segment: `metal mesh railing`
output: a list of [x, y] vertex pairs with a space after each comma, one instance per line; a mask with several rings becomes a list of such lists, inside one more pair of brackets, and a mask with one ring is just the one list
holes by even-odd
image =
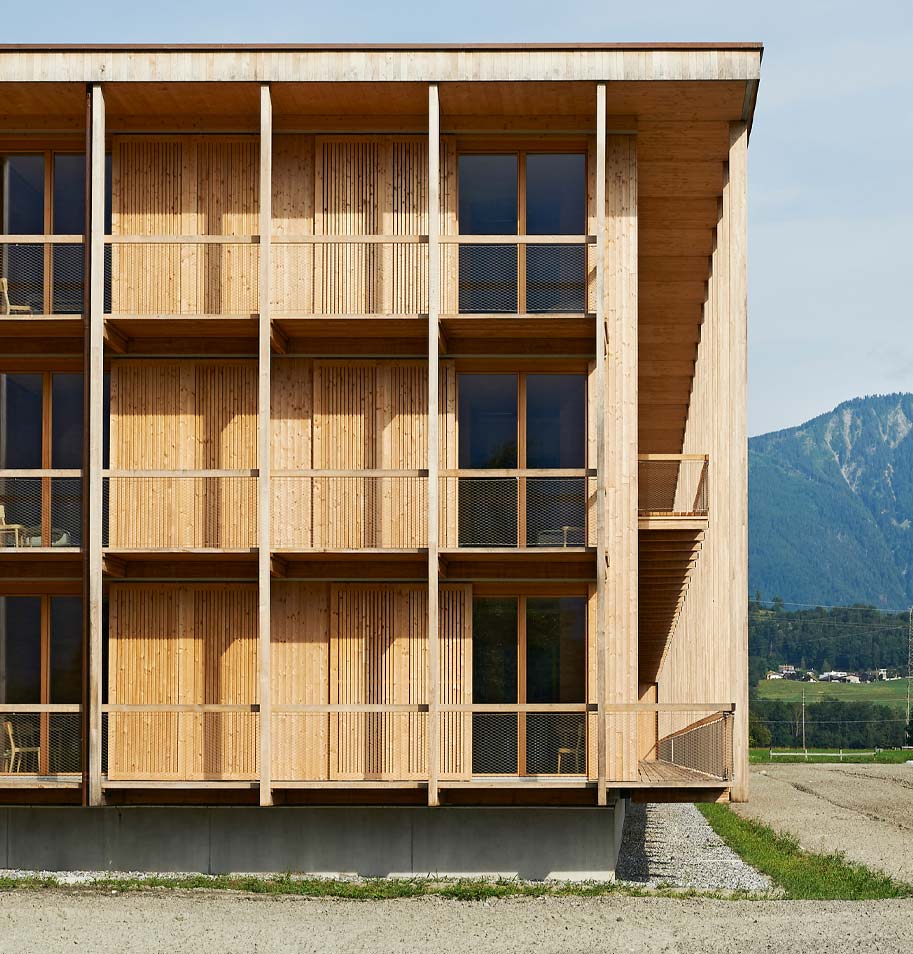
[[146, 781], [253, 780], [258, 777], [259, 753], [259, 712], [256, 704], [201, 704], [149, 705], [107, 704], [102, 707], [102, 771], [109, 781]]
[[163, 474], [154, 476], [105, 476], [103, 483], [103, 545], [113, 549], [248, 549], [257, 546], [257, 477], [245, 475], [213, 475], [209, 472], [196, 472], [196, 475]]
[[16, 706], [14, 710], [5, 710], [0, 704], [0, 787], [2, 787], [2, 776], [55, 776], [82, 773], [81, 723], [80, 706], [44, 705]]
[[706, 516], [708, 512], [708, 458], [703, 455], [644, 455], [639, 458], [638, 469], [638, 507], [640, 515], [665, 516]]
[[47, 471], [47, 477], [0, 476], [0, 547], [11, 548], [34, 547], [77, 547], [81, 545], [82, 517], [81, 479], [77, 477], [53, 477], [53, 471]]
[[259, 311], [259, 245], [252, 236], [201, 236], [173, 237], [109, 236], [111, 263], [111, 290], [108, 310], [111, 314], [128, 317], [183, 315], [226, 315], [249, 316]]
[[0, 315], [19, 316], [50, 314], [81, 314], [84, 306], [84, 250], [82, 241], [42, 240], [29, 236], [36, 241], [13, 240], [0, 242]]
[[300, 711], [304, 707], [273, 705], [271, 721], [272, 772], [274, 782], [316, 781], [403, 781], [427, 779], [428, 714], [426, 705], [379, 705], [307, 707], [310, 711]]
[[461, 314], [537, 313], [546, 314], [581, 314], [586, 312], [588, 302], [586, 242], [582, 239], [559, 242], [536, 242], [528, 235], [523, 241], [501, 243], [461, 236], [458, 253], [458, 309]]
[[282, 549], [412, 549], [427, 546], [427, 477], [425, 471], [365, 471], [341, 471], [335, 477], [324, 471], [308, 476], [300, 473], [282, 472], [271, 477], [272, 500], [271, 527], [272, 546]]
[[277, 316], [294, 316], [425, 315], [428, 311], [428, 247], [425, 237], [403, 235], [399, 241], [380, 241], [387, 236], [346, 236], [341, 241], [332, 236], [288, 237], [274, 236], [271, 252], [272, 281], [271, 286], [272, 306]]
[[657, 761], [726, 781], [732, 777], [732, 717], [730, 712], [717, 712], [689, 724], [681, 728], [663, 733], [663, 721], [672, 722], [671, 714], [660, 714], [659, 737], [656, 744], [656, 757]]
[[528, 548], [548, 547], [555, 548], [582, 547], [587, 545], [588, 500], [586, 471], [581, 470], [573, 476], [529, 476], [522, 473], [508, 476], [483, 476], [485, 471], [474, 471], [472, 476], [446, 476], [442, 478], [442, 537], [445, 546], [508, 548], [520, 546]]

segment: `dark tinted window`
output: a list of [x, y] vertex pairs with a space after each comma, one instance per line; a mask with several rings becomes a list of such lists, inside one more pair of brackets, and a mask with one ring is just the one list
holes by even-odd
[[42, 467], [42, 376], [38, 374], [0, 374], [0, 467], [12, 469], [17, 468], [31, 469]]
[[16, 156], [0, 156], [0, 172], [2, 179], [0, 194], [0, 212], [2, 216], [2, 231], [8, 234], [28, 234], [39, 235], [44, 233], [44, 158], [40, 155], [20, 155]]
[[584, 235], [586, 229], [586, 169], [585, 156], [581, 154], [528, 154], [526, 161], [526, 228], [529, 235], [564, 234]]
[[518, 687], [517, 668], [517, 630], [518, 608], [516, 598], [475, 598], [473, 604], [473, 702], [480, 704], [516, 703]]
[[72, 704], [81, 702], [82, 666], [82, 600], [78, 597], [51, 597], [50, 605], [50, 703]]
[[531, 468], [581, 468], [585, 466], [586, 411], [586, 376], [571, 374], [528, 374], [526, 380], [527, 426], [527, 466]]
[[41, 601], [39, 597], [0, 597], [0, 703], [19, 704], [37, 704], [41, 702]]
[[83, 375], [78, 373], [54, 373], [52, 377], [52, 462], [53, 468], [78, 469], [82, 466], [83, 420], [83, 392], [82, 387]]
[[514, 155], [460, 155], [458, 167], [459, 187], [459, 225], [461, 234], [517, 234], [518, 185], [518, 157]]
[[508, 468], [517, 466], [517, 435], [518, 417], [517, 376], [513, 374], [460, 374], [458, 382], [459, 467], [464, 468]]
[[586, 599], [582, 597], [530, 598], [526, 601], [527, 701], [531, 703], [580, 703], [585, 701], [586, 669]]
[[54, 155], [53, 182], [53, 234], [82, 234], [85, 230], [85, 154], [59, 154]]

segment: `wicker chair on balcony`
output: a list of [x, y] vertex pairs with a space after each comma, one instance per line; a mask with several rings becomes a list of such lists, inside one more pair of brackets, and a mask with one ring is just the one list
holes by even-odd
[[23, 771], [22, 764], [23, 756], [34, 756], [35, 772], [38, 773], [40, 746], [19, 746], [16, 741], [13, 724], [9, 719], [4, 722], [4, 750], [2, 764], [3, 772], [15, 773]]
[[562, 774], [562, 762], [566, 759], [568, 760], [573, 759], [575, 772], [580, 773], [584, 762], [585, 750], [585, 725], [582, 721], [578, 728], [576, 746], [562, 746], [558, 748], [557, 755], [557, 774]]
[[8, 278], [2, 277], [0, 280], [0, 315], [23, 314], [32, 314], [32, 310], [30, 306], [24, 305], [11, 304], [9, 297], [9, 291]]
[[6, 522], [5, 504], [0, 503], [0, 547], [8, 546], [12, 546], [17, 548], [22, 545], [22, 535], [25, 528], [23, 524], [10, 524]]

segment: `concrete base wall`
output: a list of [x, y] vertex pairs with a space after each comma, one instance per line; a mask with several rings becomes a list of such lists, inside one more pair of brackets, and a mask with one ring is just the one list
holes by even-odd
[[516, 876], [526, 879], [612, 880], [620, 844], [625, 801], [606, 808], [320, 807], [305, 806], [285, 807], [0, 807], [0, 868], [59, 871], [76, 870], [201, 872], [214, 874], [237, 872], [290, 872], [334, 875], [403, 876]]

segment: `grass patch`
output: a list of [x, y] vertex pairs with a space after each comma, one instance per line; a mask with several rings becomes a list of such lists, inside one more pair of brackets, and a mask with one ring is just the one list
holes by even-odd
[[778, 833], [763, 824], [738, 816], [726, 805], [704, 804], [697, 806], [719, 836], [746, 862], [769, 877], [783, 891], [785, 898], [797, 900], [868, 900], [913, 897], [913, 886], [896, 881], [887, 875], [847, 860], [842, 853], [818, 854], [804, 851], [792, 837]]
[[[835, 748], [815, 749], [810, 748], [808, 761], [802, 756], [777, 756], [771, 760], [769, 748], [751, 748], [749, 754], [749, 759], [752, 764], [781, 764], [799, 763], [840, 764], [840, 757], [818, 757], [815, 752], [835, 752], [840, 750]], [[864, 751], [871, 753], [872, 749], [865, 750], [845, 750], [842, 761], [846, 763], [889, 764], [903, 764], [908, 760], [913, 761], [913, 750], [890, 749], [880, 750], [874, 756], [859, 754]], [[800, 751], [798, 746], [787, 751]]]
[[286, 874], [274, 876], [193, 875], [168, 877], [155, 875], [145, 877], [103, 878], [72, 884], [61, 883], [54, 877], [0, 877], [0, 892], [18, 890], [61, 890], [86, 892], [121, 893], [167, 890], [233, 891], [267, 895], [371, 901], [426, 897], [437, 897], [461, 901], [516, 898], [618, 896], [733, 899], [740, 900], [758, 896], [747, 892], [704, 891], [666, 887], [651, 889], [629, 884], [606, 882], [532, 882], [515, 879], [456, 879], [400, 878], [354, 879], [314, 878]]
[[901, 710], [905, 710], [906, 700], [906, 679], [854, 684], [823, 682], [810, 683], [797, 680], [771, 680], [761, 679], [757, 686], [758, 699], [800, 703], [804, 689], [807, 705], [827, 699], [834, 699], [846, 702], [866, 702], [877, 704], [889, 705]]

